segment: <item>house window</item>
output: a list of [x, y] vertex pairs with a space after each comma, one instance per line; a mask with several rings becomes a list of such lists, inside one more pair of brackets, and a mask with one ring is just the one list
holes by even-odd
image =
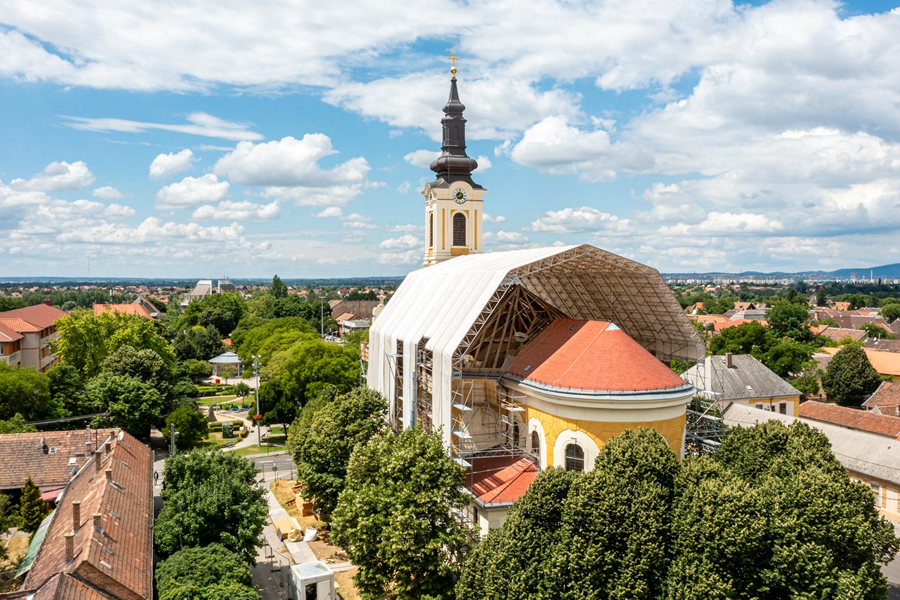
[[782, 414], [787, 414], [787, 403], [783, 402], [779, 404], [779, 413]]
[[531, 433], [531, 450], [532, 454], [540, 460], [540, 436], [536, 430]]
[[763, 404], [756, 404], [756, 408], [760, 410], [764, 409], [763, 408]]
[[458, 213], [460, 212], [454, 214], [452, 219], [453, 233], [453, 246], [466, 246], [466, 217], [464, 213]]
[[434, 213], [432, 212], [429, 219], [429, 247], [434, 247]]
[[572, 443], [567, 445], [565, 449], [565, 470], [567, 471], [584, 472], [584, 452], [582, 448], [576, 444]]
[[876, 506], [881, 506], [881, 487], [879, 484], [871, 483], [870, 482], [870, 486]]

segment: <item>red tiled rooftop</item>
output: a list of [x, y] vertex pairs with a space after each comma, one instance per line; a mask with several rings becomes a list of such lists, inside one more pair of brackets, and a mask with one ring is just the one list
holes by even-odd
[[7, 326], [0, 321], [0, 342], [13, 342], [17, 340], [22, 339], [24, 336], [20, 333], [14, 329]]
[[873, 395], [862, 405], [867, 408], [872, 409], [877, 407], [881, 414], [900, 416], [900, 384], [896, 384], [891, 382], [883, 382]]
[[720, 332], [724, 329], [749, 323], [754, 322], [758, 323], [763, 327], [767, 326], [767, 321], [756, 321], [749, 319], [737, 319], [735, 320], [731, 320], [724, 322], [720, 322], [714, 323], [714, 328], [716, 332]]
[[808, 401], [800, 405], [798, 416], [827, 423], [895, 438], [900, 437], [900, 417], [881, 415], [865, 410], [846, 407], [814, 401]]
[[679, 388], [686, 385], [682, 379], [616, 326], [608, 322], [567, 319], [556, 319], [520, 351], [508, 373], [527, 382], [558, 388], [597, 391], [649, 391]]
[[19, 333], [29, 333], [42, 331], [43, 327], [28, 322], [20, 318], [10, 317], [4, 317], [4, 313], [0, 313], [0, 325]]
[[88, 440], [86, 429], [70, 431], [55, 431], [28, 433], [0, 434], [0, 490], [20, 489], [29, 474], [37, 486], [45, 490], [62, 488], [70, 480], [72, 468], [80, 469], [90, 458], [89, 453], [115, 430], [110, 429], [90, 430], [90, 447], [86, 446]]
[[93, 307], [94, 314], [98, 316], [107, 311], [144, 317], [149, 319], [153, 317], [150, 312], [145, 306], [138, 304], [94, 304]]
[[513, 503], [525, 493], [538, 474], [538, 467], [532, 458], [521, 456], [478, 456], [466, 459], [472, 464], [466, 477], [466, 488], [485, 505]]
[[0, 313], [0, 319], [20, 319], [37, 327], [37, 330], [44, 329], [53, 325], [56, 320], [68, 315], [67, 312], [46, 304], [39, 304], [32, 306], [11, 310]]

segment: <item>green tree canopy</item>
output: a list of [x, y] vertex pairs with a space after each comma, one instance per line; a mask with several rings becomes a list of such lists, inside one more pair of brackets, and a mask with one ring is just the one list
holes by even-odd
[[814, 349], [807, 345], [789, 338], [783, 338], [774, 344], [764, 353], [755, 355], [763, 364], [781, 377], [787, 377], [801, 372], [803, 364], [811, 360]]
[[163, 397], [167, 398], [171, 397], [171, 383], [172, 373], [169, 365], [154, 351], [150, 349], [138, 349], [124, 344], [103, 361], [100, 372], [135, 378], [154, 387]]
[[554, 552], [560, 541], [563, 513], [573, 483], [580, 475], [557, 468], [550, 468], [541, 472], [526, 492], [510, 510], [502, 528], [493, 530], [469, 554], [456, 587], [456, 597], [460, 599], [499, 600], [530, 600], [534, 598], [551, 598], [557, 592], [555, 582]]
[[47, 372], [50, 393], [53, 401], [58, 405], [63, 407], [72, 414], [79, 415], [88, 413], [86, 406], [87, 397], [85, 392], [85, 388], [77, 369], [68, 363], [59, 363]]
[[169, 403], [163, 395], [150, 383], [146, 383], [134, 377], [105, 373], [96, 376], [87, 387], [87, 395], [94, 412], [105, 412], [109, 414], [107, 421], [110, 426], [123, 428], [133, 436], [143, 439], [147, 438], [151, 426], [162, 424], [163, 416], [168, 409]]
[[859, 406], [881, 385], [881, 378], [868, 359], [863, 348], [855, 345], [846, 345], [830, 361], [822, 378], [822, 385], [824, 390], [829, 397], [837, 399], [842, 406]]
[[359, 387], [349, 392], [338, 396], [333, 401], [320, 407], [309, 421], [304, 421], [289, 430], [293, 458], [297, 468], [297, 479], [303, 483], [302, 493], [304, 498], [312, 500], [313, 506], [323, 519], [328, 520], [336, 506], [339, 494], [344, 488], [350, 456], [356, 446], [365, 443], [384, 428], [387, 402], [381, 394], [368, 388]]
[[198, 325], [206, 327], [214, 326], [223, 335], [229, 335], [237, 326], [244, 314], [245, 308], [242, 296], [236, 292], [225, 292], [211, 295], [191, 301], [185, 309], [176, 326], [180, 329], [186, 329]]
[[252, 355], [260, 355], [262, 364], [267, 365], [273, 353], [288, 349], [300, 342], [305, 342], [318, 339], [314, 329], [306, 320], [298, 317], [287, 317], [289, 318], [274, 319], [257, 323], [248, 322], [246, 327], [242, 326], [232, 339], [238, 348], [237, 352], [245, 367], [250, 367]]
[[820, 287], [816, 293], [816, 305], [819, 307], [823, 307], [827, 306], [827, 295], [824, 287]]
[[806, 303], [793, 303], [786, 301], [778, 301], [770, 308], [766, 315], [767, 323], [777, 338], [787, 337], [797, 341], [809, 341], [813, 338], [809, 328], [809, 313]]
[[207, 420], [199, 410], [188, 406], [183, 406], [173, 411], [166, 419], [166, 431], [168, 432], [171, 425], [175, 424], [176, 436], [176, 446], [180, 449], [185, 449], [190, 448], [199, 442], [205, 440], [208, 434], [208, 429]]
[[881, 309], [880, 313], [883, 319], [889, 323], [893, 323], [896, 319], [900, 318], [900, 303], [891, 303], [886, 305]]
[[795, 378], [790, 381], [791, 385], [805, 396], [809, 396], [817, 394], [820, 386], [819, 379], [823, 374], [815, 361], [809, 361], [802, 364], [800, 371]]
[[328, 385], [335, 385], [341, 392], [348, 391], [359, 384], [360, 370], [358, 359], [358, 351], [349, 350], [342, 346], [316, 339], [295, 346], [284, 362], [281, 380], [285, 392], [301, 404], [305, 404], [308, 399], [312, 399]]
[[22, 529], [30, 533], [35, 533], [43, 520], [49, 513], [49, 507], [41, 498], [41, 494], [40, 490], [34, 483], [30, 475], [26, 477], [18, 507], [18, 514], [21, 524]]
[[332, 540], [347, 551], [348, 555], [359, 570], [354, 580], [363, 597], [390, 599], [451, 598], [463, 553], [469, 541], [468, 530], [453, 514], [468, 506], [468, 496], [462, 490], [465, 470], [447, 455], [439, 434], [416, 427], [404, 430], [398, 436], [387, 431], [354, 450], [347, 472], [346, 486], [340, 497], [332, 522]]
[[723, 354], [730, 352], [737, 354], [750, 354], [754, 352], [765, 353], [777, 341], [769, 330], [758, 322], [754, 321], [724, 329], [712, 338], [709, 351], [713, 354]]
[[865, 331], [870, 338], [877, 339], [894, 339], [895, 336], [889, 331], [880, 325], [875, 323], [866, 323], [859, 328], [864, 331]]
[[61, 361], [74, 367], [80, 374], [82, 381], [88, 381], [100, 372], [103, 362], [118, 349], [127, 345], [139, 350], [147, 349], [152, 350], [169, 365], [176, 359], [171, 346], [158, 331], [155, 323], [143, 317], [108, 311], [95, 316], [92, 311], [80, 309], [57, 321], [58, 337], [52, 343], [55, 352]]
[[262, 545], [260, 536], [268, 511], [263, 489], [256, 481], [257, 468], [249, 460], [216, 450], [194, 450], [189, 454], [177, 454], [167, 459], [164, 473], [163, 508], [154, 526], [157, 551], [164, 556], [173, 554], [184, 546], [201, 546], [213, 543], [220, 543], [231, 551], [239, 553], [245, 562], [255, 564], [256, 549]]
[[225, 351], [221, 335], [216, 327], [212, 326], [206, 327], [196, 326], [178, 332], [173, 343], [175, 355], [180, 360], [197, 360], [206, 361], [219, 355]]
[[4, 362], [0, 362], [0, 420], [12, 419], [16, 414], [20, 414], [28, 421], [47, 419], [62, 416], [63, 406], [51, 396], [49, 376], [34, 369], [8, 365]]
[[201, 547], [187, 547], [174, 553], [166, 560], [162, 561], [157, 565], [155, 574], [160, 600], [183, 600], [187, 598], [194, 600], [219, 600], [223, 598], [258, 599], [259, 595], [252, 585], [252, 574], [250, 566], [241, 556], [219, 544], [211, 544]]
[[273, 278], [270, 288], [269, 292], [273, 298], [278, 299], [287, 297], [288, 293], [287, 287], [276, 273]]

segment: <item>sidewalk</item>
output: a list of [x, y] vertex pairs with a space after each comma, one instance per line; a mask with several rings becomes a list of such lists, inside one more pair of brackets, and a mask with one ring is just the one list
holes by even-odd
[[[263, 600], [283, 600], [288, 598], [291, 560], [289, 555], [283, 552], [283, 545], [268, 515], [263, 531], [263, 538], [266, 544], [257, 550], [257, 564], [253, 569], [253, 583]], [[263, 476], [264, 495], [269, 507], [269, 515], [286, 513], [272, 493]]]

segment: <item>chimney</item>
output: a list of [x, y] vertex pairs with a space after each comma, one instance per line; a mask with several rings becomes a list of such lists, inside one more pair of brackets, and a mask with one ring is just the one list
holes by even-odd
[[105, 471], [106, 478], [108, 481], [112, 481], [112, 469], [110, 468], [106, 468]]
[[725, 363], [727, 368], [733, 368], [733, 362], [732, 353], [730, 352], [726, 352], [725, 357]]
[[112, 446], [111, 440], [108, 439], [105, 443], [105, 451], [107, 455], [111, 452]]
[[94, 513], [93, 516], [93, 525], [97, 530], [102, 531], [102, 514], [100, 513]]
[[77, 500], [72, 501], [72, 507], [73, 511], [72, 515], [73, 523], [73, 530], [78, 530], [81, 524], [80, 515], [80, 508], [81, 502]]
[[102, 450], [99, 449], [94, 452], [95, 464], [95, 472], [99, 472], [101, 466], [102, 460]]
[[66, 533], [64, 537], [65, 537], [65, 549], [66, 563], [71, 562], [74, 558], [74, 541], [75, 533]]
[[89, 448], [90, 448], [91, 440], [91, 426], [88, 424], [86, 427], [86, 443], [88, 447]]
[[45, 305], [50, 306], [51, 306], [51, 301], [49, 300], [45, 300], [44, 303]]

